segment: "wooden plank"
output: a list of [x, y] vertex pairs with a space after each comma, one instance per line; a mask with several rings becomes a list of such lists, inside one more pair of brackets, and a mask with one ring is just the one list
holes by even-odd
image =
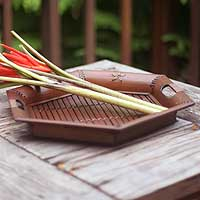
[[[175, 130], [168, 133], [150, 138], [125, 147], [117, 149], [108, 153], [99, 155], [91, 158], [66, 163], [65, 169], [74, 175], [95, 185], [104, 191], [114, 196], [119, 199], [177, 199], [198, 191], [200, 187], [200, 180], [199, 169], [200, 159], [199, 155], [200, 149], [200, 131], [192, 131], [192, 126], [188, 126], [181, 129]], [[198, 179], [186, 180], [194, 176], [198, 176]], [[187, 190], [183, 190], [183, 188], [188, 188]]]
[[0, 158], [0, 180], [1, 184], [0, 191], [0, 199], [5, 199], [9, 200], [14, 199], [19, 200], [17, 199], [23, 200], [28, 199], [32, 200], [47, 199], [64, 199], [100, 199], [111, 199], [103, 194], [99, 192], [95, 189], [67, 174], [65, 174], [58, 170], [54, 167], [48, 164], [34, 156], [28, 153], [23, 150], [18, 148], [14, 145], [0, 138], [1, 155]]
[[3, 43], [8, 44], [6, 45], [11, 45], [12, 40], [11, 37], [10, 31], [12, 30], [12, 4], [11, 0], [4, 0], [1, 2], [2, 6], [2, 26], [3, 24], [2, 31], [2, 39]]
[[199, 22], [200, 14], [199, 9], [200, 11], [200, 1], [196, 0], [192, 0], [190, 1], [191, 5], [190, 7], [191, 11], [191, 21], [190, 19], [191, 25], [191, 29], [190, 27], [191, 33], [191, 50], [190, 55], [189, 74], [189, 78], [188, 76], [189, 83], [199, 86], [200, 84], [200, 56], [199, 58], [200, 54], [200, 26]]
[[132, 56], [131, 47], [132, 29], [132, 0], [121, 0], [121, 62], [125, 64], [131, 64]]
[[85, 0], [85, 62], [87, 63], [91, 63], [95, 61], [96, 57], [95, 53], [96, 45], [96, 33], [94, 20], [95, 18], [95, 0]]
[[41, 25], [42, 45], [42, 50], [45, 56], [53, 62], [58, 65], [61, 66], [61, 36], [60, 21], [60, 17], [58, 11], [58, 0], [50, 1], [52, 0], [43, 0], [42, 3]]

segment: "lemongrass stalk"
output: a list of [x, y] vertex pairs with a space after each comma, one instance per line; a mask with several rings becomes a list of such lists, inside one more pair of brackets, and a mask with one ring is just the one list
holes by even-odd
[[[12, 67], [17, 69], [20, 73], [25, 73], [28, 75], [33, 76], [41, 82], [44, 83], [42, 86], [51, 88], [53, 87], [50, 86], [54, 86], [53, 88], [55, 89], [59, 88], [63, 91], [64, 91], [82, 96], [88, 97], [93, 99], [110, 103], [121, 106], [127, 108], [134, 109], [142, 112], [149, 113], [159, 112], [159, 110], [152, 108], [150, 108], [144, 105], [139, 105], [136, 103], [124, 100], [104, 94], [90, 90], [81, 88], [74, 86], [69, 86], [65, 87], [57, 84], [53, 84], [53, 82], [52, 81], [41, 76], [36, 74], [36, 73], [27, 69], [25, 69], [7, 60], [4, 56], [0, 54], [0, 59], [4, 62]], [[2, 77], [1, 80], [5, 80], [7, 81], [12, 80], [16, 82], [14, 83], [24, 83], [29, 85], [34, 83], [33, 80], [24, 79], [20, 78], [14, 78]], [[70, 82], [76, 83], [78, 81], [69, 79], [69, 83]], [[41, 72], [37, 72], [43, 75], [47, 73]], [[56, 78], [60, 77], [56, 75], [55, 76], [52, 73], [52, 77], [58, 77]], [[81, 83], [84, 84], [81, 86], [86, 86], [85, 83]], [[68, 80], [66, 77], [64, 81]], [[86, 92], [85, 94], [83, 93]], [[127, 107], [126, 105], [127, 102]], [[133, 104], [132, 106], [130, 105]]]
[[161, 111], [167, 110], [167, 108], [162, 106], [158, 105], [148, 102], [141, 100], [125, 94], [110, 89], [102, 86], [91, 83], [75, 76], [63, 70], [51, 62], [43, 56], [38, 52], [14, 31], [10, 31], [13, 35], [15, 37], [32, 53], [38, 58], [45, 63], [57, 73], [71, 79], [73, 79], [77, 81], [76, 83], [77, 85], [81, 85], [82, 83], [86, 83], [84, 87], [86, 87], [96, 91], [102, 93], [109, 95], [126, 100], [134, 103], [138, 103], [158, 110]]
[[[40, 75], [50, 77], [48, 78], [53, 78], [57, 80], [67, 82], [78, 85], [84, 87], [94, 90], [95, 90], [95, 89], [93, 85], [89, 81], [88, 83], [84, 82], [79, 82], [79, 81], [60, 76], [56, 75], [57, 74], [52, 74], [44, 72], [34, 70], [30, 70]], [[152, 105], [150, 106], [148, 105], [153, 103], [146, 102], [139, 99], [135, 99], [135, 102], [133, 103], [138, 103], [138, 104], [151, 107], [158, 110], [159, 112], [158, 106], [153, 107]], [[106, 93], [105, 90], [109, 90], [111, 89], [105, 88], [102, 89], [100, 85], [100, 87], [98, 91], [99, 92], [104, 93], [108, 94], [108, 92]], [[117, 92], [117, 95], [116, 93], [115, 97], [119, 98], [124, 94], [122, 93]], [[124, 100], [132, 100], [132, 98], [129, 98], [125, 99], [124, 97]], [[111, 90], [114, 93], [115, 93], [115, 91]], [[164, 106], [163, 109], [164, 110], [166, 110], [167, 108], [164, 109]], [[127, 95], [125, 95], [128, 97], [131, 97]], [[98, 85], [95, 86], [96, 87], [98, 87]]]
[[14, 31], [11, 31], [11, 34], [21, 42], [28, 50], [38, 58], [45, 63], [51, 68], [57, 72], [59, 74], [67, 77], [70, 78], [78, 80], [80, 80], [79, 78], [72, 75], [63, 70], [51, 62], [38, 52], [20, 36]]
[[19, 85], [20, 84], [14, 83], [0, 83], [0, 89], [11, 87]]
[[[37, 79], [41, 82], [45, 84], [40, 86], [42, 86], [46, 85], [51, 88], [52, 87], [49, 86], [54, 85], [54, 89], [56, 89], [58, 87], [62, 90], [70, 93], [91, 98], [97, 100], [118, 105], [124, 107], [137, 110], [142, 112], [149, 113], [159, 112], [159, 110], [149, 107], [148, 107], [145, 105], [139, 105], [139, 104], [128, 101], [104, 94], [97, 92], [91, 91], [93, 90], [84, 89], [74, 86], [70, 86], [64, 87], [59, 85], [52, 84], [52, 81], [29, 70], [22, 67], [21, 67], [5, 58], [1, 53], [0, 56], [0, 60], [9, 65], [20, 72], [20, 73], [24, 73], [28, 75], [28, 76], [32, 76], [33, 78]], [[16, 83], [21, 83], [25, 80], [25, 83], [28, 84], [32, 84], [31, 80], [17, 78], [10, 78], [10, 80], [12, 80], [12, 79], [16, 81]], [[7, 78], [7, 81], [11, 82], [13, 82], [8, 80], [9, 78], [7, 77], [4, 77], [0, 79], [2, 80], [6, 80], [6, 78]], [[81, 83], [84, 84], [84, 83], [85, 82]], [[83, 93], [86, 92], [85, 94]], [[127, 103], [127, 107], [126, 105]], [[132, 107], [131, 105], [132, 103]]]
[[15, 69], [21, 73], [28, 76], [36, 79], [41, 81], [50, 82], [50, 80], [45, 77], [40, 76], [37, 74], [32, 72], [27, 69], [16, 64], [12, 62], [5, 57], [0, 53], [0, 61], [4, 62], [5, 63], [11, 67]]
[[33, 59], [40, 64], [43, 64], [41, 65], [45, 64], [45, 63], [41, 61], [32, 55], [23, 45], [19, 45], [19, 46], [23, 51], [23, 52], [29, 56]]
[[19, 84], [26, 85], [31, 85], [44, 87], [54, 89], [63, 91], [69, 93], [81, 96], [99, 101], [100, 101], [116, 105], [129, 109], [132, 109], [141, 112], [150, 114], [151, 113], [155, 113], [159, 111], [142, 105], [141, 105], [128, 101], [124, 100], [104, 94], [86, 89], [74, 86], [68, 85], [70, 86], [63, 86], [60, 84], [47, 83], [42, 81], [31, 80], [19, 78], [13, 78], [0, 76], [0, 81], [6, 81]]

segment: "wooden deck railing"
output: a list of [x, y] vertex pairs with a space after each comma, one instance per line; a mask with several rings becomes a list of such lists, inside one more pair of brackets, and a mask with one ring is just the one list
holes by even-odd
[[2, 25], [2, 39], [6, 44], [10, 44], [11, 42], [10, 30], [12, 29], [12, 11], [11, 6], [12, 0], [0, 0], [1, 17], [0, 15], [0, 17]]
[[[174, 70], [174, 63], [172, 59], [168, 54], [168, 49], [167, 44], [162, 41], [162, 35], [171, 31], [173, 21], [171, 12], [174, 5], [175, 0], [152, 0], [153, 15], [152, 18], [152, 63], [151, 71], [157, 73], [164, 73], [170, 76], [173, 76]], [[58, 11], [58, 0], [42, 0], [42, 10], [41, 29], [43, 53], [54, 62], [59, 65], [61, 65], [61, 41], [60, 18]], [[190, 29], [191, 35], [191, 44], [190, 61], [188, 64], [188, 74], [187, 76], [189, 83], [200, 86], [200, 25], [199, 21], [200, 15], [200, 0], [191, 0], [191, 25]], [[127, 64], [131, 65], [135, 61], [131, 59], [134, 52], [131, 51], [131, 40], [135, 41], [132, 37], [132, 28], [131, 24], [132, 14], [132, 9], [134, 2], [133, 0], [119, 0], [121, 8], [121, 63]], [[96, 35], [94, 22], [95, 8], [95, 0], [85, 0], [85, 62], [88, 63], [95, 61]], [[12, 28], [12, 15], [11, 0], [0, 0], [1, 12], [2, 19], [3, 41], [8, 44], [12, 41], [9, 32]]]

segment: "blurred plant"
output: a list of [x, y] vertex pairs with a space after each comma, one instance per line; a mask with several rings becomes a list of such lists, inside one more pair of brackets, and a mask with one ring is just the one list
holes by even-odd
[[190, 0], [180, 0], [180, 2], [182, 5], [186, 5], [189, 1]]
[[79, 10], [83, 3], [83, 0], [59, 0], [59, 10], [61, 15], [62, 13], [62, 16], [65, 12], [77, 10], [77, 9]]
[[113, 31], [117, 33], [119, 33], [121, 29], [120, 22], [120, 21], [119, 17], [112, 13], [107, 12], [99, 10], [96, 10], [95, 17], [95, 25], [97, 30], [100, 29], [105, 29]]
[[162, 38], [163, 41], [167, 43], [170, 43], [169, 50], [169, 55], [174, 56], [178, 58], [187, 59], [189, 54], [188, 51], [189, 53], [190, 44], [189, 39], [183, 36], [176, 34], [165, 34]]
[[[13, 6], [16, 11], [20, 9], [21, 8], [23, 8], [24, 11], [28, 13], [33, 12], [38, 12], [40, 10], [41, 6], [42, 0], [12, 0]], [[82, 3], [82, 0], [59, 0], [59, 10], [61, 14], [70, 10], [77, 7], [78, 6]]]
[[[64, 64], [68, 66], [73, 66], [82, 64], [84, 61], [84, 16], [83, 18], [84, 10], [84, 0], [59, 0], [59, 11], [62, 16], [62, 36], [63, 34], [62, 43]], [[101, 0], [97, 0], [95, 18], [95, 26], [97, 34], [97, 46], [96, 51], [97, 59], [102, 59], [107, 58], [116, 61], [120, 61], [120, 38], [121, 26], [119, 9], [120, 11], [120, 4], [115, 0], [105, 1]], [[150, 18], [151, 14], [151, 1], [141, 0], [139, 1], [134, 1], [133, 12], [133, 37], [131, 45], [133, 52], [133, 57], [134, 65], [150, 66], [151, 35], [151, 27]], [[42, 0], [12, 0], [15, 12], [14, 29], [19, 32], [26, 40], [30, 41], [31, 45], [38, 50], [41, 49], [40, 32], [40, 27], [38, 23]], [[189, 46], [189, 42], [187, 30], [187, 22], [189, 5], [189, 0], [179, 0], [179, 7], [177, 12], [181, 12], [176, 19], [177, 30], [175, 34], [167, 34], [162, 37], [163, 41], [170, 44], [169, 47], [169, 54], [184, 60], [188, 58]], [[14, 40], [14, 47], [18, 47], [18, 42]]]
[[12, 1], [13, 5], [13, 6], [15, 10], [19, 10], [22, 7], [23, 8], [25, 12], [35, 12], [39, 10], [41, 6], [41, 0], [14, 0]]

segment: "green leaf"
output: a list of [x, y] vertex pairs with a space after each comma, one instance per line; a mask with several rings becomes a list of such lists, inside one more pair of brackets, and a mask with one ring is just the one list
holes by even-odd
[[[98, 58], [102, 58], [106, 59], [104, 58], [110, 59], [116, 61], [120, 60], [119, 59], [119, 53], [111, 49], [98, 47], [96, 49], [96, 55]], [[85, 54], [85, 52], [83, 48], [80, 49], [75, 52], [75, 56], [78, 57], [83, 57]]]
[[168, 49], [169, 55], [178, 57], [183, 59], [187, 59], [189, 55], [189, 51], [190, 45], [189, 39], [180, 35], [176, 34], [166, 34], [162, 37], [162, 41], [169, 43], [169, 47]]
[[14, 9], [17, 10], [22, 6], [23, 2], [23, 0], [12, 0], [12, 4]]
[[132, 42], [132, 48], [134, 52], [138, 52], [147, 51], [149, 50], [151, 46], [151, 42], [149, 38], [139, 37], [134, 37], [133, 41]]
[[183, 5], [185, 5], [190, 1], [186, 0], [180, 0], [180, 3]]
[[[29, 34], [21, 34], [21, 35], [25, 40], [29, 42], [31, 46], [37, 50], [40, 50], [42, 46], [41, 45], [41, 41], [38, 39], [39, 37], [35, 35]], [[19, 46], [21, 43], [16, 39], [14, 39], [13, 42], [12, 46], [17, 49], [21, 50], [19, 47]]]
[[107, 48], [103, 48], [97, 47], [96, 50], [96, 56], [100, 58], [105, 58], [110, 59], [116, 61], [120, 60], [119, 59], [119, 53], [115, 50]]
[[111, 13], [110, 13], [103, 11], [97, 10], [95, 16], [95, 21], [96, 29], [108, 29], [116, 32], [119, 33], [121, 29], [120, 22], [120, 21], [119, 17]]
[[79, 7], [82, 2], [82, 0], [59, 0], [59, 10], [60, 14], [63, 14], [68, 11], [74, 8]]
[[39, 11], [39, 10], [41, 6], [41, 0], [23, 0], [23, 7], [26, 12], [34, 12]]

